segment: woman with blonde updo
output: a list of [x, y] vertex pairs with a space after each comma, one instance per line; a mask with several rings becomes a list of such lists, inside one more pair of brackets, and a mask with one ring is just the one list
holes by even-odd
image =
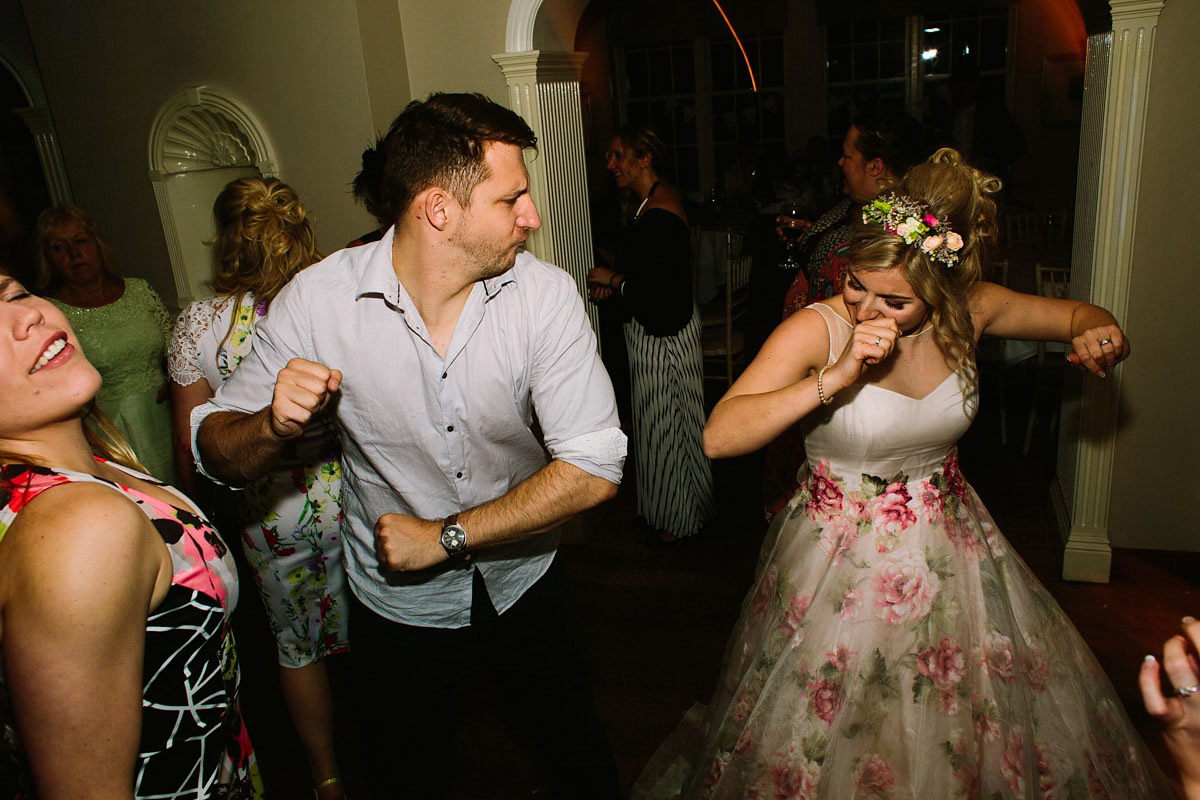
[[[308, 427], [304, 437], [288, 448], [271, 473], [242, 492], [243, 549], [252, 568], [277, 642], [282, 690], [311, 771], [319, 800], [343, 797], [332, 737], [332, 702], [324, 658], [348, 650], [345, 577], [341, 561], [340, 518], [341, 477], [340, 448], [329, 417]], [[192, 303], [178, 316], [168, 359], [174, 404], [177, 453], [190, 454], [190, 412], [213, 395], [252, 348], [256, 325], [268, 314], [272, 299], [296, 273], [320, 259], [308, 213], [291, 187], [276, 178], [241, 178], [227, 185], [214, 203], [216, 268], [213, 284], [216, 298]], [[190, 460], [182, 458], [178, 467], [186, 482], [196, 479]]]
[[715, 408], [703, 433], [707, 453], [716, 458], [753, 452], [798, 420], [804, 428], [807, 458], [796, 495], [774, 519], [762, 549], [757, 576], [728, 646], [719, 688], [698, 732], [683, 727], [645, 771], [632, 797], [779, 797], [1002, 798], [1053, 796], [1156, 798], [1171, 796], [1157, 767], [1137, 737], [1112, 686], [1068, 618], [1003, 538], [959, 468], [956, 442], [970, 425], [977, 406], [976, 342], [983, 335], [1067, 342], [1071, 362], [1102, 378], [1129, 354], [1129, 344], [1112, 314], [1092, 304], [1024, 295], [978, 280], [980, 257], [994, 235], [998, 180], [961, 163], [957, 152], [946, 148], [862, 207], [863, 225], [852, 236], [842, 293], [804, 308], [783, 323]]

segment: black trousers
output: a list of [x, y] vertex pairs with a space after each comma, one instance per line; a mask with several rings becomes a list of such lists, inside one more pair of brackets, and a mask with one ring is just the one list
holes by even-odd
[[484, 670], [493, 677], [539, 751], [555, 800], [594, 798], [617, 799], [620, 793], [615, 764], [592, 700], [585, 660], [568, 631], [565, 574], [555, 565], [502, 615], [496, 613], [478, 569], [474, 573], [471, 626], [455, 629], [416, 627], [387, 620], [355, 600], [349, 623], [355, 679], [354, 715], [361, 738], [359, 755], [371, 784], [369, 798], [417, 798], [428, 800], [447, 797], [453, 774], [453, 758], [464, 688]]

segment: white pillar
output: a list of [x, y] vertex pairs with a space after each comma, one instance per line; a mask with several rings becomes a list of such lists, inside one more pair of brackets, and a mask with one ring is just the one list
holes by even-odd
[[43, 173], [52, 204], [56, 206], [70, 201], [72, 197], [65, 166], [58, 143], [51, 114], [49, 108], [37, 106], [13, 109], [15, 113], [22, 118], [32, 135], [36, 144]]
[[[1156, 24], [1165, 0], [1110, 0], [1114, 31], [1089, 38], [1089, 70], [1094, 58], [1108, 56], [1105, 85], [1088, 88], [1104, 98], [1098, 121], [1085, 111], [1081, 150], [1076, 241], [1072, 272], [1072, 295], [1109, 309], [1122, 322], [1127, 313], [1144, 132]], [[1063, 577], [1069, 580], [1108, 582], [1111, 560], [1108, 521], [1122, 372], [1119, 367], [1103, 380], [1089, 379], [1083, 382], [1077, 430], [1064, 426], [1059, 448], [1059, 485], [1066, 532]], [[1102, 124], [1098, 153], [1089, 152], [1086, 125]]]
[[[579, 76], [586, 54], [545, 52], [530, 50], [492, 56], [503, 72], [509, 89], [510, 107], [528, 123], [538, 138], [538, 153], [529, 164], [531, 193], [542, 217], [542, 228], [531, 235], [527, 245], [530, 252], [561, 267], [574, 277], [581, 295], [586, 297], [586, 273], [593, 265], [593, 245], [587, 186]], [[598, 314], [594, 305], [586, 303], [593, 328], [598, 332]]]

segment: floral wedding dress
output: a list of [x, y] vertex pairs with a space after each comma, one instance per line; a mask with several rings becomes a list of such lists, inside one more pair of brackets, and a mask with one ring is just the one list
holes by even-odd
[[[1127, 719], [1112, 686], [1071, 622], [1008, 544], [959, 470], [955, 444], [972, 420], [958, 375], [953, 375], [919, 400], [868, 383], [845, 390], [805, 420], [808, 464], [801, 470], [799, 491], [773, 522], [764, 544], [755, 581], [732, 633], [712, 707], [697, 707], [655, 756], [634, 788], [633, 798], [882, 800], [1164, 798], [1174, 795]], [[826, 305], [814, 304], [830, 329], [830, 363], [840, 354], [852, 328]]]

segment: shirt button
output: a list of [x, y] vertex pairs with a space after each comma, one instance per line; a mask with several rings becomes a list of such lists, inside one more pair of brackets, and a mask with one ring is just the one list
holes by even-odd
[[453, 425], [449, 425], [446, 429], [448, 432], [452, 432], [454, 431], [454, 427]]
[[444, 372], [441, 376], [442, 379], [446, 379], [448, 375], [448, 373]]
[[463, 473], [461, 471], [456, 473], [456, 478], [461, 478], [463, 477]]

